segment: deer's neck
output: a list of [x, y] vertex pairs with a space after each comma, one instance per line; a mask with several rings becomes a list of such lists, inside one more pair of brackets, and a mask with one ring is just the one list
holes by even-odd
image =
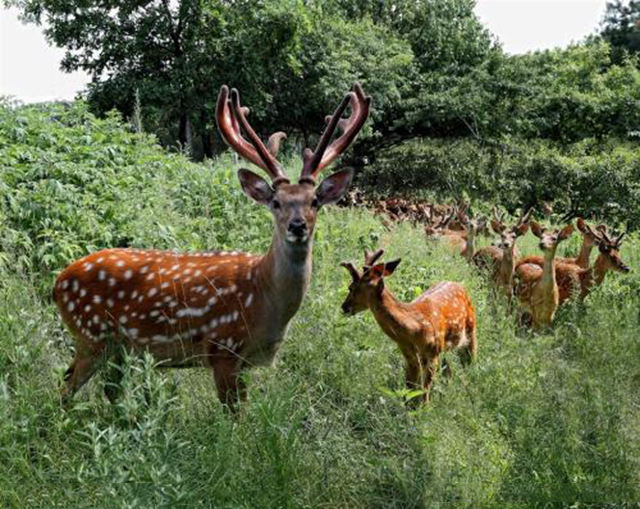
[[589, 267], [590, 254], [593, 248], [594, 244], [585, 237], [583, 240], [579, 254], [576, 260], [576, 264], [580, 267], [585, 269]]
[[380, 295], [373, 299], [369, 306], [376, 320], [385, 333], [390, 337], [397, 341], [406, 335], [407, 331], [407, 323], [406, 304], [396, 299], [394, 295], [385, 288]]
[[513, 276], [513, 274], [515, 267], [515, 256], [514, 258], [515, 245], [513, 245], [508, 249], [503, 249], [503, 255], [498, 270], [499, 277], [499, 281], [505, 285], [509, 285], [509, 289], [510, 287]]
[[280, 238], [275, 233], [270, 248], [258, 263], [256, 272], [263, 298], [265, 315], [273, 325], [280, 325], [284, 327], [297, 311], [300, 306], [311, 277], [312, 247], [312, 240], [305, 244], [293, 245]]
[[541, 283], [545, 288], [549, 287], [550, 288], [557, 286], [555, 272], [555, 256], [556, 250], [552, 248], [552, 250], [544, 252], [544, 259], [543, 270], [541, 279]]
[[599, 254], [594, 264], [594, 277], [596, 285], [600, 285], [604, 280], [608, 270], [608, 266], [607, 262], [605, 258], [602, 254]]
[[468, 232], [465, 242], [465, 247], [464, 256], [467, 261], [470, 262], [472, 261], [474, 253], [474, 242], [475, 238], [473, 234], [469, 233]]

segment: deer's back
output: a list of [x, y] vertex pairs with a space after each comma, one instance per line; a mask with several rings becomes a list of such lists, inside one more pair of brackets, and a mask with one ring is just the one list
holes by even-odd
[[178, 253], [166, 251], [127, 249], [108, 249], [91, 254], [69, 265], [58, 277], [54, 289], [54, 298], [64, 320], [79, 341], [89, 346], [99, 346], [111, 338], [136, 348], [148, 350], [158, 358], [184, 365], [199, 364], [205, 356], [227, 353], [236, 354], [244, 349], [251, 336], [250, 332], [259, 311], [256, 305], [257, 280], [255, 270], [259, 257], [237, 252]]

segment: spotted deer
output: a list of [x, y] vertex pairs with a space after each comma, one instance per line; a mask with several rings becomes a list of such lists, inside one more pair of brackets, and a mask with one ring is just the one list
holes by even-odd
[[516, 276], [515, 293], [522, 307], [530, 314], [532, 326], [536, 331], [551, 326], [557, 308], [559, 304], [559, 292], [556, 279], [555, 262], [555, 256], [558, 245], [572, 234], [574, 229], [573, 225], [567, 225], [562, 230], [548, 231], [543, 228], [534, 220], [530, 224], [532, 232], [540, 239], [539, 247], [544, 252], [544, 264], [541, 271], [538, 265], [530, 263], [518, 263], [515, 270]]
[[[54, 289], [54, 298], [64, 321], [74, 336], [76, 345], [75, 358], [66, 372], [62, 396], [65, 401], [87, 382], [104, 360], [111, 358], [124, 347], [133, 352], [148, 351], [162, 366], [175, 367], [207, 366], [212, 368], [219, 399], [232, 408], [245, 396], [245, 388], [239, 375], [243, 369], [271, 363], [286, 334], [288, 324], [299, 308], [311, 276], [313, 235], [319, 207], [338, 201], [347, 190], [352, 179], [352, 170], [337, 171], [316, 187], [316, 178], [351, 144], [368, 117], [371, 99], [357, 83], [331, 116], [315, 150], [305, 149], [303, 153], [303, 169], [298, 183], [292, 184], [276, 158], [284, 133], [273, 133], [265, 146], [247, 120], [248, 109], [241, 106], [238, 91], [222, 86], [217, 100], [216, 119], [221, 135], [228, 145], [242, 157], [265, 171], [271, 179], [271, 184], [246, 168], [239, 170], [238, 175], [243, 191], [253, 200], [268, 207], [274, 218], [273, 240], [265, 255], [220, 251], [185, 253], [142, 249], [108, 249], [93, 253], [69, 265], [58, 277]], [[348, 118], [341, 118], [349, 105], [352, 111]], [[330, 141], [338, 128], [341, 134]]]
[[447, 350], [456, 349], [464, 365], [471, 363], [476, 351], [476, 322], [475, 311], [468, 293], [462, 284], [454, 282], [441, 282], [434, 285], [411, 303], [400, 302], [385, 286], [385, 278], [391, 275], [400, 263], [400, 259], [385, 263], [375, 263], [384, 254], [381, 249], [372, 254], [367, 252], [362, 274], [349, 262], [342, 262], [342, 266], [348, 270], [352, 278], [348, 295], [342, 306], [343, 313], [351, 316], [370, 308], [381, 329], [398, 345], [406, 362], [406, 388], [424, 390], [420, 400], [428, 401], [431, 383], [439, 364], [440, 354]]

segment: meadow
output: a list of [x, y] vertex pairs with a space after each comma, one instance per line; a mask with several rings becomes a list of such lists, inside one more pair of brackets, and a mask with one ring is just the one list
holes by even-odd
[[[135, 133], [115, 115], [97, 120], [81, 102], [66, 106], [0, 107], [0, 507], [399, 507], [575, 506], [634, 503], [640, 501], [640, 271], [640, 237], [634, 232], [624, 243], [621, 256], [633, 271], [627, 275], [613, 274], [582, 303], [560, 308], [553, 331], [537, 335], [516, 326], [515, 313], [491, 291], [484, 277], [446, 249], [427, 242], [421, 228], [401, 223], [388, 232], [377, 217], [364, 210], [328, 208], [320, 212], [315, 240], [312, 284], [274, 366], [248, 372], [249, 400], [237, 418], [224, 411], [216, 398], [211, 374], [204, 369], [158, 371], [150, 358], [127, 359], [123, 397], [113, 406], [104, 399], [102, 376], [94, 377], [66, 411], [60, 407], [59, 388], [74, 347], [49, 298], [55, 274], [69, 262], [96, 249], [121, 245], [188, 250], [221, 249], [265, 250], [271, 238], [270, 213], [246, 199], [234, 175], [238, 167], [226, 156], [201, 165], [162, 150], [150, 136]], [[463, 370], [454, 355], [449, 356], [453, 378], [436, 378], [430, 405], [411, 412], [404, 405], [403, 360], [393, 343], [382, 332], [369, 313], [345, 318], [340, 309], [350, 277], [338, 264], [345, 259], [361, 263], [364, 248], [385, 247], [388, 259], [402, 257], [402, 262], [387, 284], [400, 297], [408, 301], [440, 280], [462, 281], [471, 292], [478, 318], [478, 355], [475, 364]], [[518, 245], [524, 253], [536, 253], [537, 240], [529, 233]], [[581, 242], [576, 234], [560, 248], [559, 254], [576, 253]], [[288, 167], [300, 168], [298, 157], [291, 157]]]

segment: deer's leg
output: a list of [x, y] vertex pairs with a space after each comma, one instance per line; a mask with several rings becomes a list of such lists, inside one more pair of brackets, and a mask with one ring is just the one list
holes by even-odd
[[477, 342], [476, 333], [475, 320], [469, 317], [465, 331], [467, 342], [467, 344], [458, 350], [458, 354], [461, 362], [464, 366], [468, 366], [473, 360], [475, 356], [477, 348]]
[[424, 359], [424, 377], [423, 386], [425, 393], [423, 398], [426, 403], [428, 403], [430, 399], [430, 391], [432, 382], [438, 368], [439, 364], [439, 356], [435, 356]]
[[[418, 358], [410, 362], [407, 361], [405, 369], [405, 382], [407, 390], [421, 390], [423, 385], [422, 382], [422, 374], [423, 370]], [[415, 396], [407, 400], [406, 403], [410, 408], [416, 408], [424, 398]]]
[[72, 396], [90, 379], [100, 366], [104, 359], [103, 353], [105, 346], [103, 343], [90, 348], [78, 345], [74, 359], [64, 375], [65, 384], [61, 392], [61, 398], [64, 405], [68, 404]]
[[241, 373], [240, 364], [236, 358], [217, 358], [212, 364], [215, 383], [220, 401], [231, 410], [235, 412], [237, 408], [238, 401], [244, 401], [246, 398], [246, 387], [244, 381], [240, 378]]

